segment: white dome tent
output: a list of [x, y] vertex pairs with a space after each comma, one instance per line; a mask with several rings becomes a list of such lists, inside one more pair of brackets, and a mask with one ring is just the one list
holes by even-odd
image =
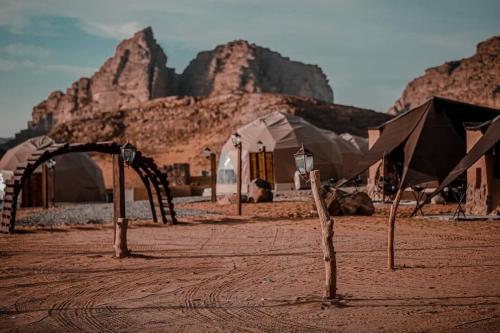
[[[273, 112], [254, 121], [238, 129], [237, 133], [241, 136], [242, 148], [242, 192], [247, 193], [249, 184], [257, 173], [253, 170], [256, 166], [258, 149], [257, 144], [260, 140], [265, 147], [266, 153], [267, 172], [268, 180], [273, 186], [274, 190], [295, 190], [294, 177], [296, 169], [293, 154], [303, 145], [314, 154], [314, 168], [320, 170], [322, 180], [325, 181], [331, 178], [338, 180], [344, 176], [344, 164], [343, 150], [353, 154], [360, 152], [349, 143], [334, 133], [314, 126], [300, 117], [291, 114], [279, 112]], [[230, 139], [222, 147], [219, 160], [217, 182], [217, 193], [225, 193], [236, 192], [236, 176], [235, 169], [237, 165], [237, 151]], [[350, 144], [350, 149], [344, 146]]]

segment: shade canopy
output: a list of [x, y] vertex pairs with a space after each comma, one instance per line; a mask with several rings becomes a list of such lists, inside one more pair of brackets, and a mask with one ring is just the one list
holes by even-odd
[[402, 153], [400, 158], [402, 166], [400, 187], [404, 188], [432, 181], [442, 182], [466, 154], [466, 136], [464, 122], [483, 122], [491, 120], [500, 114], [500, 110], [451, 100], [439, 97], [433, 97], [421, 105], [390, 120], [379, 127], [381, 133], [379, 138], [353, 172], [347, 179], [351, 179], [366, 170], [373, 164], [397, 150]]
[[484, 134], [461, 160], [449, 174], [441, 183], [438, 188], [429, 195], [428, 194], [428, 199], [435, 195], [441, 191], [461, 175], [477, 161], [497, 144], [500, 142], [500, 115], [493, 120], [484, 123], [477, 127], [479, 128], [486, 129]]
[[[70, 153], [55, 157], [55, 200], [59, 202], [68, 202], [105, 201], [105, 193], [104, 181], [101, 169], [98, 166], [86, 153]], [[5, 175], [9, 174], [12, 175], [18, 166], [24, 166], [33, 153], [40, 149], [48, 147], [55, 143], [49, 136], [40, 136], [28, 140], [8, 150], [0, 161], [0, 170]], [[39, 167], [35, 172], [41, 172]]]

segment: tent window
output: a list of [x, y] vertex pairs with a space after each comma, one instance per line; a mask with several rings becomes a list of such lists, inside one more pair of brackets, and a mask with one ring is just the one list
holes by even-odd
[[221, 184], [232, 184], [236, 183], [236, 174], [234, 170], [233, 164], [229, 156], [230, 155], [223, 155], [219, 158], [222, 162], [219, 166], [219, 168], [217, 174], [217, 182]]
[[481, 173], [481, 168], [476, 168], [475, 171], [475, 188], [478, 189], [481, 187], [481, 181], [482, 181], [481, 177], [482, 171]]

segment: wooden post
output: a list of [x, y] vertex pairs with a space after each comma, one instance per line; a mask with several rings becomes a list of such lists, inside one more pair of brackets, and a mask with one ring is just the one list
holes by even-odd
[[46, 163], [43, 163], [42, 166], [42, 206], [45, 210], [49, 208], [49, 189], [48, 168], [46, 164]]
[[114, 238], [113, 243], [116, 244], [117, 224], [119, 218], [125, 218], [125, 196], [124, 173], [124, 163], [122, 158], [120, 154], [114, 154], [113, 157], [113, 214], [114, 234]]
[[391, 208], [388, 223], [388, 239], [387, 243], [388, 259], [388, 268], [393, 270], [395, 267], [394, 241], [395, 227], [395, 223], [397, 210], [401, 197], [403, 189], [399, 188], [395, 198], [391, 206]]
[[241, 216], [242, 214], [241, 199], [242, 176], [242, 146], [240, 143], [237, 147], [238, 154], [237, 155], [237, 215]]
[[334, 299], [336, 296], [336, 258], [333, 241], [333, 228], [334, 220], [330, 217], [324, 200], [321, 195], [320, 188], [321, 187], [319, 170], [314, 170], [310, 172], [311, 187], [321, 225], [322, 235], [322, 244], [324, 257], [326, 278], [325, 290], [324, 297], [328, 299]]
[[56, 181], [56, 167], [54, 164], [51, 169], [51, 189], [50, 193], [51, 201], [51, 207], [54, 208], [55, 208], [56, 205], [55, 205]]
[[114, 245], [115, 255], [116, 258], [121, 258], [125, 257], [129, 255], [129, 251], [127, 245], [127, 236], [128, 220], [125, 218], [119, 217], [117, 220], [115, 232], [115, 241]]
[[212, 152], [210, 155], [211, 173], [211, 199], [212, 203], [217, 201], [216, 190], [217, 174], [216, 163], [216, 154]]

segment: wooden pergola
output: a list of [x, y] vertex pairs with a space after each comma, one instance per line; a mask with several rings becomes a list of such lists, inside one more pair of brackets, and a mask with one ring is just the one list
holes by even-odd
[[[7, 181], [5, 190], [4, 203], [0, 220], [0, 232], [5, 233], [12, 233], [15, 229], [17, 201], [24, 184], [38, 167], [57, 156], [70, 153], [85, 152], [93, 152], [113, 155], [114, 159], [121, 160], [121, 146], [114, 142], [99, 142], [95, 143], [71, 143], [54, 144], [42, 149], [38, 150], [31, 155], [23, 165], [18, 165], [15, 171], [13, 179]], [[153, 159], [144, 155], [139, 151], [137, 151], [134, 159], [130, 166], [138, 175], [142, 181], [146, 189], [150, 205], [153, 221], [158, 222], [160, 219], [163, 223], [176, 224], [177, 221], [168, 181], [166, 173], [161, 169], [157, 165]], [[167, 218], [167, 209], [169, 218]]]

